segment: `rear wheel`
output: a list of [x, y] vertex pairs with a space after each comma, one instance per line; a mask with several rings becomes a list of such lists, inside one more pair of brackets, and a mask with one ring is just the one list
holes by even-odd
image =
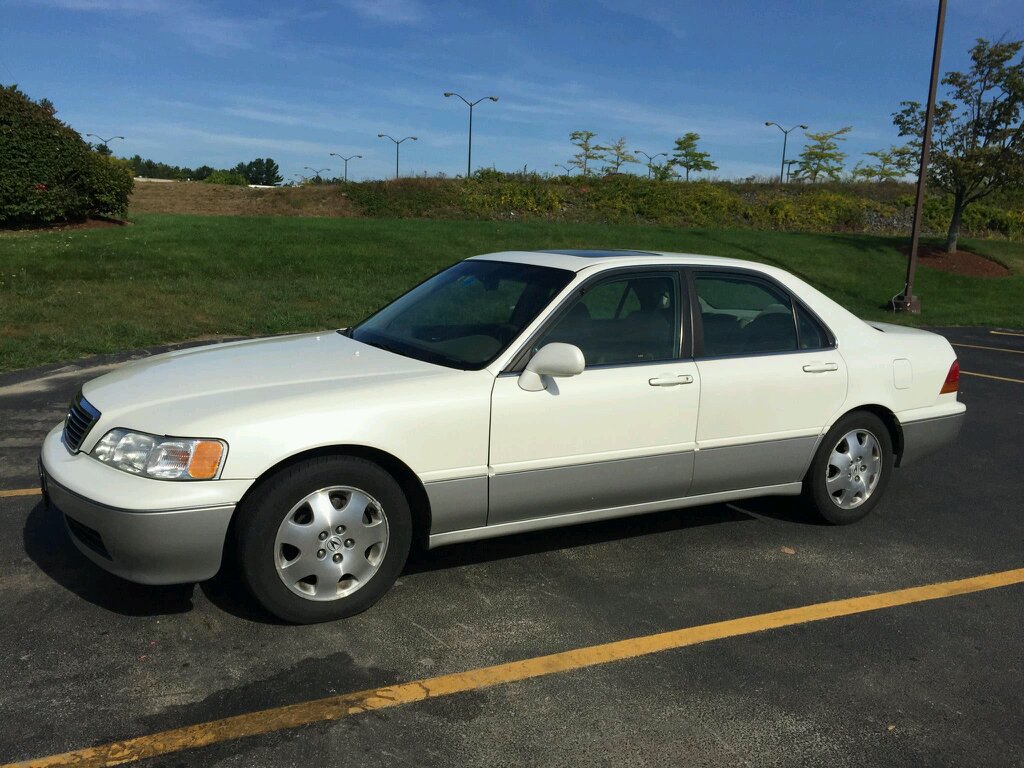
[[382, 467], [355, 457], [319, 457], [290, 467], [264, 481], [238, 512], [238, 553], [243, 579], [257, 600], [269, 611], [283, 620], [298, 623], [320, 622], [354, 615], [373, 605], [393, 585], [405, 563], [411, 542], [411, 518], [407, 500], [397, 482]]
[[864, 518], [878, 505], [887, 487], [894, 465], [894, 455], [891, 437], [885, 424], [875, 415], [865, 411], [857, 411], [843, 417], [832, 427], [821, 442], [804, 483], [805, 496], [818, 513], [831, 524], [849, 524]]

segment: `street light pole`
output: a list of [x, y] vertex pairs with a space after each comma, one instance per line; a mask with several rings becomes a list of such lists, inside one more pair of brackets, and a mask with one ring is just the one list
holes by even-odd
[[320, 179], [320, 173], [331, 170], [328, 168], [315, 169], [309, 166], [304, 166], [304, 169], [308, 170], [313, 171], [315, 178]]
[[97, 134], [87, 133], [86, 136], [96, 138], [101, 142], [99, 143], [109, 149], [108, 145], [110, 141], [117, 139], [123, 140], [126, 138], [122, 136], [114, 136], [105, 139]]
[[946, 0], [939, 0], [929, 90], [924, 129], [911, 238], [904, 292], [893, 300], [894, 311], [903, 311], [918, 315], [921, 310], [920, 299], [913, 295], [913, 288], [919, 244], [924, 195], [931, 142], [931, 136], [934, 119], [935, 105], [946, 10]]
[[399, 179], [399, 146], [405, 141], [410, 139], [414, 141], [419, 140], [414, 136], [407, 136], [400, 140], [397, 140], [387, 134], [379, 133], [377, 138], [387, 138], [395, 143], [396, 151], [395, 179]]
[[555, 167], [562, 168], [565, 172], [566, 176], [570, 176], [572, 171], [573, 170], [569, 167], [562, 164], [555, 164]]
[[647, 166], [648, 168], [648, 178], [651, 178], [653, 169], [653, 160], [658, 157], [663, 156], [667, 157], [667, 153], [663, 152], [651, 155], [643, 151], [637, 150], [633, 150], [638, 154], [645, 156], [648, 160]]
[[788, 134], [798, 128], [806, 130], [809, 129], [807, 125], [802, 124], [786, 129], [774, 121], [767, 121], [764, 125], [769, 126], [775, 125], [784, 135], [784, 142], [782, 156], [782, 162], [780, 168], [780, 184], [785, 183], [785, 169]]
[[344, 164], [344, 182], [348, 183], [347, 182], [347, 168], [348, 162], [352, 159], [362, 159], [362, 155], [355, 155], [347, 157], [342, 156], [339, 154], [333, 152], [329, 154], [343, 160]]
[[444, 92], [443, 96], [447, 98], [455, 95], [469, 107], [469, 133], [468, 142], [467, 171], [466, 178], [468, 179], [472, 174], [472, 138], [473, 116], [473, 108], [482, 101], [489, 100], [496, 103], [499, 99], [495, 96], [485, 96], [475, 101], [471, 102], [466, 99], [459, 94], [454, 92]]

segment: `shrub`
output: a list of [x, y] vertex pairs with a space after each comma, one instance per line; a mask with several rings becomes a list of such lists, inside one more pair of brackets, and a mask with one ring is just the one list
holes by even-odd
[[46, 104], [37, 104], [15, 86], [0, 86], [0, 222], [0, 226], [25, 226], [79, 220], [98, 215], [124, 215], [133, 184], [131, 172], [122, 163], [94, 152], [78, 133], [55, 117], [52, 108]]
[[227, 185], [247, 186], [249, 182], [244, 175], [231, 171], [217, 170], [209, 174], [203, 181], [207, 183]]

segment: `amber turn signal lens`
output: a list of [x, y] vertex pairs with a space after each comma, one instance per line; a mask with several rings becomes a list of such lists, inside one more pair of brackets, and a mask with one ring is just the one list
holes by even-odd
[[960, 374], [960, 369], [958, 360], [954, 360], [950, 368], [946, 378], [940, 390], [940, 394], [955, 393], [958, 391], [958, 385]]
[[218, 441], [204, 440], [196, 443], [189, 465], [189, 475], [195, 479], [213, 479], [217, 474], [223, 454], [223, 445]]

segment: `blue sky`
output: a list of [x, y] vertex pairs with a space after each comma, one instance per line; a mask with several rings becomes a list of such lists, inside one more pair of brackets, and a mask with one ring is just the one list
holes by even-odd
[[[138, 154], [174, 164], [227, 166], [262, 155], [277, 159], [286, 178], [308, 166], [339, 168], [330, 152], [364, 155], [349, 166], [351, 177], [384, 177], [393, 173], [394, 145], [376, 137], [379, 132], [420, 138], [402, 145], [402, 173], [460, 173], [465, 169], [467, 109], [441, 92], [452, 89], [469, 98], [497, 94], [499, 103], [484, 102], [475, 110], [474, 165], [553, 171], [572, 154], [567, 135], [574, 129], [592, 129], [603, 141], [625, 136], [631, 147], [652, 153], [670, 149], [673, 137], [696, 130], [725, 177], [777, 173], [782, 135], [763, 122], [806, 123], [815, 131], [854, 125], [846, 147], [852, 165], [863, 153], [898, 141], [889, 116], [903, 98], [926, 98], [936, 0], [765, 1], [603, 0], [456, 2], [420, 0], [281, 0], [267, 3], [184, 0], [0, 0], [0, 83], [18, 83], [31, 97], [52, 99], [62, 118], [83, 133], [127, 136], [112, 146], [119, 155]], [[950, 0], [942, 70], [965, 67], [969, 45], [978, 37], [1024, 37], [1024, 3], [1019, 0]]]

